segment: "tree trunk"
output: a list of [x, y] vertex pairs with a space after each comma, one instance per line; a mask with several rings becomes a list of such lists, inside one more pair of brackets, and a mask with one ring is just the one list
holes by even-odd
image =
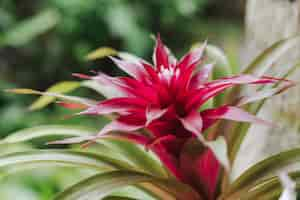
[[[280, 127], [272, 128], [254, 125], [251, 128], [242, 145], [234, 166], [234, 172], [233, 177], [235, 177], [251, 165], [271, 155], [300, 145], [300, 136], [299, 132], [300, 112], [300, 88], [298, 85], [282, 95], [270, 99], [259, 114], [264, 119], [271, 120]], [[258, 55], [265, 49], [277, 41], [286, 38], [299, 34], [300, 30], [300, 0], [247, 0], [245, 24], [246, 22], [245, 33], [245, 41], [241, 56], [241, 65], [246, 66]], [[273, 75], [278, 75], [289, 66], [300, 62], [300, 44], [295, 48], [291, 49], [276, 62], [271, 73]], [[299, 81], [300, 77], [300, 72], [293, 75], [290, 79]]]

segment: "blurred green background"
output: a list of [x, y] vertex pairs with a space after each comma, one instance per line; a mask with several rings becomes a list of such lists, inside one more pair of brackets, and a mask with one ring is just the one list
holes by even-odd
[[[58, 81], [67, 80], [76, 80], [70, 74], [74, 72], [87, 72], [91, 70], [101, 70], [113, 75], [119, 73], [109, 60], [105, 59], [100, 61], [88, 62], [85, 59], [86, 54], [102, 46], [109, 46], [116, 49], [129, 52], [150, 60], [154, 43], [150, 35], [160, 33], [164, 41], [173, 51], [179, 57], [190, 48], [192, 44], [206, 40], [223, 48], [230, 59], [232, 65], [238, 68], [237, 59], [242, 34], [244, 10], [244, 1], [238, 0], [118, 0], [0, 0], [0, 91], [8, 88], [23, 87], [43, 90]], [[14, 95], [0, 92], [0, 136], [3, 137], [14, 131], [24, 128], [42, 124], [82, 124], [97, 127], [101, 126], [103, 120], [80, 117], [64, 120], [64, 116], [71, 113], [63, 109], [53, 105], [41, 111], [29, 112], [27, 108], [34, 97]], [[76, 172], [69, 169], [42, 168], [33, 172], [29, 170], [0, 180], [0, 191], [2, 200], [16, 199], [21, 200], [44, 200], [51, 199], [55, 193], [83, 176], [81, 171]], [[22, 146], [0, 146], [1, 153], [23, 150], [38, 145], [43, 148], [41, 140], [34, 143]], [[78, 93], [92, 94], [79, 90]]]

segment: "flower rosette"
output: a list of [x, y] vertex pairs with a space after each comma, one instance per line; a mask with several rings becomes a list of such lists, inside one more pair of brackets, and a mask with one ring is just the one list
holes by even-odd
[[[134, 57], [111, 57], [112, 61], [130, 76], [112, 77], [102, 73], [98, 73], [94, 76], [79, 74], [74, 74], [75, 76], [86, 79], [91, 79], [110, 88], [117, 96], [90, 106], [78, 114], [83, 115], [115, 115], [114, 119], [102, 128], [97, 135], [71, 138], [60, 141], [56, 141], [51, 143], [78, 143], [88, 141], [82, 146], [87, 146], [96, 140], [107, 137], [119, 139], [125, 139], [141, 145], [154, 152], [168, 170], [179, 180], [190, 185], [200, 191], [206, 199], [214, 199], [216, 194], [218, 178], [220, 174], [222, 165], [227, 169], [229, 164], [226, 160], [221, 158], [214, 152], [213, 141], [209, 141], [203, 134], [207, 129], [222, 119], [252, 123], [261, 123], [267, 125], [272, 125], [271, 123], [258, 118], [242, 109], [241, 105], [265, 98], [265, 94], [256, 97], [243, 98], [235, 105], [222, 105], [218, 107], [206, 109], [201, 109], [206, 102], [234, 86], [247, 85], [258, 85], [273, 84], [279, 81], [290, 81], [266, 76], [257, 77], [249, 74], [244, 74], [212, 80], [208, 79], [213, 69], [214, 64], [204, 64], [206, 44], [192, 50], [179, 60], [174, 57], [158, 36], [153, 55], [153, 65], [142, 59]], [[77, 105], [66, 103], [61, 103], [64, 107], [73, 108]]]

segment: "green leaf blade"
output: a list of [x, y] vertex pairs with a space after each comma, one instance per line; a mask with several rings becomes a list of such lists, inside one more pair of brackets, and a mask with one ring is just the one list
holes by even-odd
[[[277, 154], [261, 161], [256, 164], [248, 169], [231, 184], [229, 188], [229, 193], [233, 191], [235, 191], [255, 183], [257, 181], [267, 177], [282, 170], [286, 170], [290, 166], [294, 166], [295, 164], [300, 162], [300, 149], [298, 148], [299, 149], [294, 149]], [[300, 168], [299, 165], [298, 168]]]
[[[55, 84], [46, 90], [46, 92], [53, 93], [59, 93], [59, 94], [71, 92], [80, 87], [80, 82], [70, 81], [64, 81]], [[29, 108], [31, 110], [37, 110], [43, 108], [53, 102], [56, 98], [53, 96], [41, 96], [34, 102], [33, 102]]]
[[98, 171], [120, 169], [132, 169], [132, 166], [128, 165], [127, 163], [104, 156], [97, 155], [92, 153], [83, 152], [66, 150], [33, 150], [35, 151], [18, 152], [0, 156], [0, 168], [3, 173], [6, 174], [28, 168], [35, 168], [40, 166], [40, 164], [47, 164], [57, 166], [65, 165], [69, 166], [78, 167], [83, 167], [88, 169], [92, 169]]
[[169, 191], [169, 196], [164, 199], [168, 200], [174, 199], [183, 200], [183, 199], [196, 200], [200, 199], [197, 193], [187, 186], [178, 182], [161, 179], [156, 178], [145, 174], [128, 171], [116, 171], [112, 172], [93, 176], [78, 183], [72, 186], [56, 196], [55, 200], [75, 200], [82, 199], [97, 200], [103, 198], [108, 195], [115, 190], [126, 186], [136, 184], [148, 182], [154, 184], [158, 188]]

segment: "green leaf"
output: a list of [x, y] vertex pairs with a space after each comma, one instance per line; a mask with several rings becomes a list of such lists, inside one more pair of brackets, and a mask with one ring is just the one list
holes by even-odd
[[[108, 149], [111, 153], [113, 158], [116, 158], [121, 160], [125, 160], [132, 164], [136, 168], [143, 171], [160, 176], [166, 176], [166, 173], [159, 161], [154, 158], [151, 154], [140, 147], [134, 144], [128, 142], [104, 139], [102, 140], [98, 140], [98, 142], [106, 147], [106, 148], [101, 147], [102, 149], [98, 151], [98, 154], [106, 154]], [[8, 144], [12, 143], [23, 142], [43, 137], [54, 136], [71, 136], [71, 137], [87, 135], [95, 135], [97, 132], [97, 130], [84, 127], [77, 126], [55, 125], [45, 125], [32, 128], [21, 130], [11, 134], [2, 140], [1, 139], [0, 144]]]
[[125, 197], [117, 196], [109, 196], [102, 199], [105, 200], [137, 200], [139, 199]]
[[212, 45], [208, 44], [210, 45], [207, 45], [206, 52], [207, 56], [210, 61], [211, 62], [215, 62], [216, 64], [215, 68], [213, 72], [213, 79], [217, 79], [223, 77], [232, 75], [232, 70], [228, 59], [223, 50], [216, 46]]
[[104, 58], [108, 56], [113, 56], [118, 54], [118, 53], [115, 49], [108, 47], [101, 47], [93, 51], [86, 56], [86, 60], [90, 60], [88, 61], [99, 59]]
[[11, 29], [4, 33], [4, 35], [1, 41], [2, 44], [7, 45], [18, 47], [27, 43], [44, 33], [55, 27], [59, 22], [60, 18], [59, 14], [56, 10], [50, 9], [49, 10], [45, 10], [34, 16], [21, 22]]
[[[228, 59], [224, 51], [220, 48], [214, 45], [208, 44], [206, 47], [205, 52], [208, 62], [213, 63], [215, 63], [215, 67], [213, 71], [213, 79], [218, 79], [218, 78], [232, 75], [232, 70]], [[191, 49], [193, 49], [202, 45], [202, 43], [197, 43], [193, 45]]]
[[[138, 199], [149, 200], [157, 200], [157, 198], [153, 198], [153, 193], [145, 187], [145, 183], [143, 183], [136, 185], [132, 186], [128, 186], [123, 188], [118, 189], [118, 190], [111, 193], [110, 196], [115, 197], [117, 196], [120, 197], [132, 198], [133, 197]], [[155, 194], [161, 193], [161, 191], [160, 191]]]
[[[141, 173], [134, 172], [128, 171], [114, 171], [116, 172], [111, 172], [93, 176], [78, 183], [72, 186], [56, 196], [55, 200], [76, 200], [83, 199], [96, 200], [101, 199], [108, 195], [117, 189], [130, 185], [141, 183], [152, 183], [153, 187], [167, 191], [168, 191], [168, 197], [164, 198], [166, 200], [171, 199], [176, 200], [174, 199], [182, 200], [186, 199], [193, 200], [200, 199], [197, 193], [196, 193], [189, 187], [181, 183], [169, 180], [161, 179], [157, 178]], [[153, 192], [155, 193], [155, 189]]]
[[231, 193], [232, 191], [236, 191], [243, 188], [253, 184], [257, 181], [267, 177], [281, 170], [286, 170], [290, 166], [295, 166], [295, 164], [300, 162], [300, 149], [291, 149], [293, 150], [286, 151], [275, 155], [263, 160], [251, 167], [247, 170], [232, 183], [229, 188], [228, 193]]
[[[61, 82], [57, 83], [46, 90], [46, 92], [55, 93], [67, 93], [72, 91], [80, 87], [80, 82], [70, 81], [63, 81], [65, 82]], [[42, 108], [53, 102], [56, 98], [53, 96], [43, 96], [39, 98], [34, 102], [32, 104], [30, 107], [30, 110], [37, 110]]]
[[4, 91], [6, 92], [18, 94], [35, 94], [39, 95], [40, 93], [39, 91], [31, 89], [23, 88], [18, 88], [14, 89], [8, 89]]
[[285, 54], [289, 50], [299, 44], [300, 40], [300, 36], [295, 36], [297, 37], [293, 37], [286, 39], [281, 40], [275, 43], [258, 56], [243, 72], [244, 73], [250, 73], [254, 74], [258, 76], [261, 76], [273, 66], [278, 60], [281, 56]]
[[[224, 194], [224, 199], [229, 200], [241, 199], [246, 200], [258, 199], [269, 200], [275, 200], [279, 199], [280, 196], [283, 190], [283, 187], [280, 180], [277, 176], [272, 176], [272, 177], [261, 180], [256, 182], [256, 183], [239, 190], [234, 191], [232, 194], [228, 195]], [[296, 171], [289, 173], [290, 178], [297, 184], [296, 186], [296, 190], [300, 188], [300, 171]]]
[[125, 141], [120, 141], [112, 139], [108, 139], [104, 140], [100, 141], [100, 142], [110, 148], [116, 150], [114, 151], [118, 152], [131, 163], [139, 169], [150, 174], [152, 174], [161, 177], [166, 177], [166, 172], [158, 160], [155, 159], [150, 153], [138, 146], [129, 142]]
[[40, 109], [46, 106], [56, 100], [56, 98], [66, 101], [77, 103], [82, 105], [83, 106], [89, 106], [94, 105], [97, 103], [96, 101], [85, 98], [83, 98], [75, 96], [64, 95], [60, 93], [50, 91], [46, 92], [43, 92], [35, 90], [24, 88], [20, 88], [16, 89], [8, 89], [4, 91], [17, 94], [28, 94], [41, 95], [43, 96], [36, 101], [30, 106], [30, 110], [35, 110]]
[[[239, 124], [230, 134], [230, 139], [229, 143], [230, 143], [229, 153], [230, 161], [232, 161], [233, 162], [245, 137], [247, 134], [250, 127], [250, 125], [248, 124]], [[245, 110], [256, 115], [264, 105], [267, 99], [263, 99], [250, 104], [249, 104], [244, 107]], [[283, 73], [281, 78], [285, 79], [292, 75], [299, 69], [300, 65], [300, 63], [297, 63], [293, 65], [284, 73]], [[281, 85], [285, 84], [284, 81], [279, 81], [279, 82], [273, 85], [272, 88], [275, 89], [279, 89], [278, 92], [273, 95], [276, 95], [282, 92], [286, 89], [288, 89], [286, 87]], [[265, 86], [261, 89], [264, 90], [269, 86]], [[281, 91], [280, 88], [281, 88], [283, 89]], [[236, 91], [236, 93], [240, 93], [238, 92]], [[231, 91], [234, 92], [234, 91], [235, 90]]]
[[28, 167], [33, 168], [38, 167], [42, 164], [47, 164], [47, 166], [51, 165], [58, 166], [64, 165], [76, 167], [82, 167], [99, 171], [107, 170], [120, 169], [132, 169], [132, 166], [128, 165], [127, 163], [104, 156], [102, 156], [91, 153], [73, 151], [59, 150], [36, 150], [32, 151], [13, 153], [1, 156], [0, 157], [0, 170], [5, 173], [11, 173], [17, 170], [27, 169]]
[[0, 144], [9, 144], [14, 143], [23, 142], [43, 137], [54, 136], [77, 136], [88, 135], [92, 135], [98, 133], [93, 128], [93, 130], [86, 127], [79, 126], [59, 125], [43, 125], [35, 127], [23, 129], [19, 131], [10, 134], [5, 138], [1, 140], [0, 139]]

